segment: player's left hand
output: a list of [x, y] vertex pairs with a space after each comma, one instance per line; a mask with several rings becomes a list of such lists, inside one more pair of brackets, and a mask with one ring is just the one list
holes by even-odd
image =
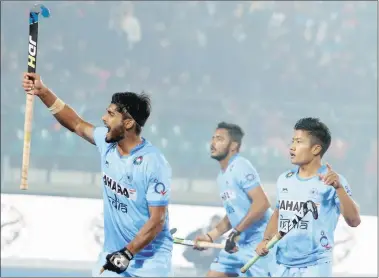
[[239, 241], [239, 237], [241, 233], [241, 232], [237, 231], [239, 230], [233, 229], [231, 233], [229, 235], [226, 241], [225, 246], [225, 251], [229, 253], [234, 253], [238, 251], [238, 249], [237, 242]]
[[342, 186], [340, 182], [339, 176], [336, 172], [332, 170], [331, 166], [327, 163], [326, 164], [328, 170], [327, 173], [323, 175], [321, 174], [319, 174], [320, 179], [327, 185], [331, 185], [332, 186], [336, 189], [340, 188]]
[[133, 259], [133, 254], [126, 248], [124, 248], [120, 250], [107, 255], [106, 258], [106, 263], [103, 267], [104, 270], [108, 270], [120, 274], [126, 270], [128, 266], [130, 261]]

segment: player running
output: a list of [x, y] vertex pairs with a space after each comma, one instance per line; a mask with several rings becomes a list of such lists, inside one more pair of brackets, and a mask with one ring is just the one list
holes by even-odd
[[59, 122], [65, 127], [91, 143], [97, 146], [101, 159], [104, 206], [104, 244], [96, 266], [93, 270], [93, 276], [98, 276], [101, 269], [104, 265], [105, 270], [101, 276], [113, 277], [118, 275], [127, 277], [134, 276], [169, 276], [171, 272], [171, 261], [173, 240], [169, 230], [167, 207], [170, 199], [171, 168], [161, 152], [139, 134], [150, 114], [150, 100], [145, 94], [136, 94], [131, 92], [115, 93], [103, 117], [104, 127], [96, 127], [80, 118], [72, 108], [67, 105], [43, 84], [38, 74], [24, 73], [23, 87], [27, 93], [34, 92], [48, 108]]
[[[212, 138], [211, 147], [211, 157], [220, 162], [221, 169], [217, 181], [220, 191], [220, 196], [226, 211], [226, 215], [213, 230], [209, 231], [207, 234], [198, 236], [195, 240], [212, 242], [215, 241], [225, 233], [232, 229], [226, 242], [225, 250], [220, 251], [219, 255], [210, 266], [210, 270], [207, 274], [208, 277], [235, 277], [241, 275], [240, 269], [251, 257], [257, 245], [263, 238], [263, 232], [270, 218], [272, 212], [268, 198], [262, 188], [259, 176], [256, 170], [248, 160], [239, 155], [239, 151], [244, 133], [240, 127], [236, 125], [222, 122], [218, 124], [217, 128]], [[266, 257], [254, 265], [245, 275], [249, 276], [267, 277], [270, 258]], [[196, 247], [194, 247], [199, 250], [204, 250]]]
[[306, 215], [296, 228], [290, 231], [277, 245], [276, 259], [278, 264], [277, 269], [272, 275], [279, 277], [331, 277], [334, 240], [334, 233], [340, 214], [342, 214], [347, 224], [352, 227], [357, 227], [360, 223], [360, 217], [357, 205], [352, 201], [350, 188], [345, 178], [333, 171], [329, 164], [323, 165], [321, 160], [331, 144], [331, 135], [327, 126], [315, 118], [302, 118], [295, 125], [290, 151], [291, 163], [297, 167], [280, 175], [277, 182], [277, 196], [278, 202], [265, 232], [265, 237], [256, 250], [259, 255], [265, 255], [269, 252], [265, 247], [268, 240], [279, 230], [285, 228], [293, 217], [295, 211], [299, 211], [302, 203], [308, 200], [314, 201], [318, 208], [318, 220], [313, 220], [311, 215]]

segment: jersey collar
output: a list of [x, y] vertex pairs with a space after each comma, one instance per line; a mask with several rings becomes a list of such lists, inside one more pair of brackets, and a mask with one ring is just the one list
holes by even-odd
[[140, 150], [145, 146], [147, 142], [145, 138], [142, 137], [142, 142], [136, 146], [131, 150], [130, 155], [132, 155], [139, 151]]
[[[126, 159], [140, 150], [147, 145], [148, 141], [146, 141], [146, 139], [142, 137], [142, 142], [133, 148], [130, 152], [130, 154], [124, 156], [123, 157], [120, 153], [117, 148], [117, 147], [116, 148], [116, 151], [118, 155], [120, 158], [124, 158]], [[117, 146], [116, 144], [115, 144], [116, 147]]]
[[228, 162], [228, 166], [239, 156], [238, 152], [237, 154], [235, 154], [230, 158]]
[[[314, 176], [309, 178], [303, 178], [299, 177], [298, 172], [299, 172], [299, 168], [301, 167], [298, 166], [295, 168], [296, 178], [301, 181], [305, 181], [310, 180], [316, 177], [318, 176]], [[321, 165], [321, 166], [317, 171], [318, 174], [322, 174], [323, 173], [327, 170], [327, 166], [325, 165]]]
[[228, 162], [228, 164], [225, 170], [222, 170], [221, 168], [221, 174], [225, 173], [229, 167], [232, 162], [238, 157], [239, 157], [239, 153], [235, 154], [231, 157], [230, 158]]

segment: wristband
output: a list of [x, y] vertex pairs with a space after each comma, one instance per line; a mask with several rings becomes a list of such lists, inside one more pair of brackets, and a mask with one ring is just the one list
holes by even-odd
[[129, 261], [133, 259], [134, 257], [132, 253], [131, 253], [126, 247], [122, 249], [120, 250], [124, 255], [125, 253], [125, 255]]
[[210, 233], [205, 234], [208, 236], [212, 243], [213, 243], [213, 239], [212, 238], [209, 234]]
[[54, 115], [58, 113], [63, 110], [64, 106], [65, 108], [65, 103], [59, 98], [57, 98], [53, 104], [54, 105], [52, 105], [48, 108], [50, 112]]

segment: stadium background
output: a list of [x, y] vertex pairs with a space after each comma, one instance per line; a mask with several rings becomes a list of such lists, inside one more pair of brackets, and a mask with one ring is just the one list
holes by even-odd
[[[101, 126], [101, 117], [113, 92], [131, 90], [139, 92], [145, 90], [152, 96], [153, 111], [142, 135], [163, 150], [173, 169], [172, 203], [178, 205], [220, 207], [215, 180], [219, 165], [209, 158], [208, 143], [216, 124], [222, 120], [239, 123], [246, 133], [241, 152], [257, 167], [267, 192], [274, 203], [275, 197], [275, 181], [278, 175], [290, 166], [288, 158], [288, 145], [295, 120], [305, 116], [318, 116], [332, 129], [333, 143], [325, 159], [329, 162], [350, 181], [355, 200], [359, 203], [363, 216], [377, 216], [377, 2], [328, 2], [324, 1], [306, 2], [241, 2], [201, 1], [181, 2], [55, 2], [47, 2], [53, 17], [40, 23], [38, 69], [46, 84], [86, 119]], [[6, 252], [17, 239], [23, 228], [7, 229], [6, 221], [23, 218], [15, 203], [2, 201], [6, 195], [23, 194], [18, 202], [25, 204], [27, 195], [41, 195], [97, 199], [101, 198], [98, 154], [95, 148], [62, 128], [39, 101], [35, 103], [32, 141], [30, 190], [22, 192], [18, 189], [22, 151], [25, 98], [21, 88], [21, 73], [26, 69], [27, 53], [28, 11], [32, 2], [7, 1], [1, 3], [1, 136], [2, 252]], [[88, 267], [75, 262], [44, 262], [30, 259], [18, 260], [17, 256], [2, 260], [2, 275], [88, 275]], [[178, 268], [177, 275], [199, 275], [206, 266], [202, 258], [194, 267]], [[187, 220], [190, 232], [197, 230], [196, 217]], [[69, 244], [70, 238], [60, 239]]]

